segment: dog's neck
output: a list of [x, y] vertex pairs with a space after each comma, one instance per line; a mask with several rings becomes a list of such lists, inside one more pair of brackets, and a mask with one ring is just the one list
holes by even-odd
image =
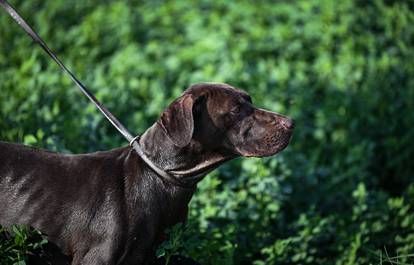
[[193, 139], [188, 146], [180, 148], [174, 145], [174, 144], [157, 122], [142, 135], [139, 142], [144, 152], [151, 160], [155, 164], [162, 169], [185, 181], [185, 179], [193, 177], [200, 174], [205, 175], [212, 170], [216, 168], [221, 164], [235, 157], [234, 155], [228, 154], [223, 154], [217, 151], [208, 150], [204, 145]]

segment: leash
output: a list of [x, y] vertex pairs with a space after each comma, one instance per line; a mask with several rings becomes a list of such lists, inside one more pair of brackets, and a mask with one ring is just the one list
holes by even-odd
[[74, 75], [49, 48], [46, 44], [40, 37], [28, 24], [6, 0], [0, 0], [0, 4], [5, 10], [34, 41], [41, 46], [43, 50], [47, 53], [70, 78], [82, 92], [99, 110], [109, 121], [124, 137], [128, 141], [130, 146], [134, 149], [144, 162], [159, 176], [163, 179], [181, 187], [190, 188], [194, 186], [206, 173], [201, 173], [195, 176], [189, 177], [190, 184], [186, 183], [172, 174], [160, 168], [151, 161], [146, 155], [139, 144], [140, 135], [134, 137], [119, 120], [100, 103], [96, 98]]

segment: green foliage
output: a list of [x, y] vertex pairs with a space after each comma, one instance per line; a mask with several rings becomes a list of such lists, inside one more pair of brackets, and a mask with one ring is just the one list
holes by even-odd
[[[411, 1], [361, 0], [269, 1], [94, 1], [14, 1], [10, 0], [49, 44], [109, 109], [135, 132], [141, 132], [156, 120], [163, 108], [190, 84], [201, 81], [227, 82], [248, 91], [257, 105], [292, 116], [296, 121], [296, 130], [290, 146], [276, 157], [261, 159], [237, 159], [209, 175], [200, 185], [191, 203], [188, 224], [171, 233], [181, 239], [170, 246], [165, 243], [163, 256], [179, 253], [189, 256], [204, 264], [409, 264], [414, 262], [414, 147], [414, 6]], [[0, 15], [0, 139], [28, 144], [65, 152], [86, 152], [111, 148], [125, 143], [121, 137], [73, 86], [68, 79], [18, 27], [9, 16]]]
[[157, 258], [165, 257], [165, 265], [168, 265], [173, 255], [179, 254], [180, 252], [183, 248], [183, 243], [182, 238], [184, 230], [183, 227], [182, 223], [179, 223], [172, 227], [167, 229], [166, 232], [169, 236], [169, 238], [161, 244], [157, 250], [156, 254]]
[[40, 232], [29, 228], [23, 225], [21, 226], [12, 226], [10, 230], [11, 232], [0, 226], [0, 265], [22, 265], [29, 264], [28, 261], [29, 255], [36, 253], [42, 252], [42, 246], [46, 244], [47, 240], [42, 238]]

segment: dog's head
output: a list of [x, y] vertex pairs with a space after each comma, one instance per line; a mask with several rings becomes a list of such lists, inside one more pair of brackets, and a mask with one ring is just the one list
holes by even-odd
[[257, 108], [253, 105], [250, 96], [245, 92], [226, 84], [210, 83], [200, 83], [190, 87], [164, 111], [158, 122], [175, 145], [179, 147], [189, 146], [191, 142], [200, 142], [212, 150], [216, 149], [225, 150], [235, 156], [239, 155], [249, 157], [262, 157], [274, 155], [282, 150], [288, 145], [294, 128], [294, 124], [292, 119], [277, 113]]

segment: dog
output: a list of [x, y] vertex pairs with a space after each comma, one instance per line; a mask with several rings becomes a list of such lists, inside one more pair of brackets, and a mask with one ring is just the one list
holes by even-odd
[[277, 113], [254, 107], [250, 96], [245, 92], [226, 84], [214, 83], [199, 83], [191, 86], [165, 109], [159, 119], [139, 138], [139, 143], [147, 157], [157, 166], [189, 186], [182, 186], [163, 179], [152, 170], [130, 146], [95, 153], [75, 155], [50, 152], [12, 143], [0, 142], [0, 224], [7, 227], [16, 224], [27, 224], [47, 235], [48, 240], [56, 244], [69, 259], [70, 264], [153, 264], [157, 246], [163, 241], [165, 229], [186, 219], [188, 204], [197, 186], [190, 181], [196, 175], [202, 176], [225, 162], [240, 156], [247, 157], [264, 157], [273, 155], [284, 149], [290, 141], [294, 127], [293, 119]]

